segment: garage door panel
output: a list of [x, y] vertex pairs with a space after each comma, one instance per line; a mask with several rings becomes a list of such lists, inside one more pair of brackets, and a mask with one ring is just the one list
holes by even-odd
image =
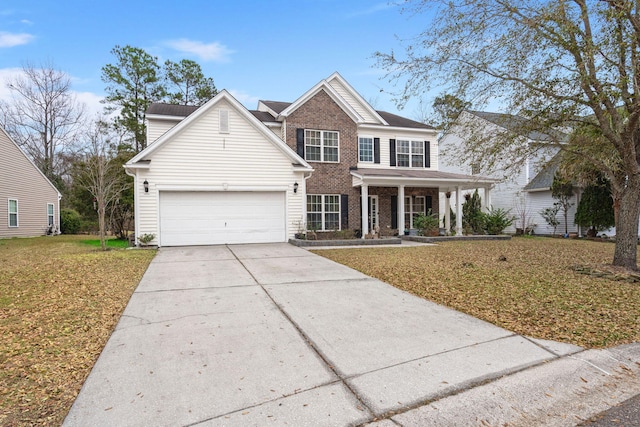
[[165, 246], [219, 244], [234, 243], [254, 243], [281, 242], [286, 240], [285, 213], [285, 192], [160, 192], [160, 244]]

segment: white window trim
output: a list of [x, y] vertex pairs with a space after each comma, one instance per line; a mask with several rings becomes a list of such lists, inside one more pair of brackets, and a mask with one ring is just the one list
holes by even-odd
[[[327, 130], [313, 129], [304, 129], [304, 148], [305, 160], [309, 162], [336, 163], [340, 163], [340, 132], [338, 131]], [[337, 134], [337, 147], [327, 146], [327, 148], [337, 148], [337, 160], [325, 160], [325, 133], [333, 133]], [[307, 144], [307, 131], [320, 132], [320, 144], [319, 146]], [[320, 147], [320, 160], [312, 160], [307, 158], [308, 147]]]
[[[405, 220], [405, 227], [407, 221], [406, 216], [409, 215], [409, 228], [413, 228], [413, 220], [416, 215], [421, 213], [426, 214], [426, 196], [415, 196], [415, 199], [422, 199], [422, 203], [424, 210], [420, 212], [414, 210], [414, 196], [405, 196], [405, 217], [404, 222]], [[408, 199], [409, 203], [409, 208], [407, 211], [406, 203]]]
[[[415, 168], [426, 169], [426, 153], [424, 149], [424, 145], [425, 141], [423, 140], [418, 140], [410, 138], [396, 138], [396, 167], [411, 168]], [[399, 166], [399, 155], [408, 155], [405, 153], [399, 153], [399, 141], [405, 141], [409, 142], [409, 154], [408, 152], [409, 160], [409, 166]], [[413, 142], [420, 142], [423, 148], [422, 157], [423, 158], [422, 162], [422, 166], [413, 166], [413, 156], [418, 154], [413, 154]]]
[[[55, 226], [55, 207], [53, 203], [47, 203], [47, 226]], [[49, 213], [49, 207], [51, 207], [51, 213]]]
[[[374, 163], [375, 161], [375, 147], [374, 138], [373, 136], [365, 135], [359, 135], [358, 138], [358, 162], [361, 163]], [[362, 160], [361, 158], [360, 143], [360, 139], [370, 139], [371, 141], [371, 160]]]
[[[18, 199], [14, 199], [10, 198], [8, 200], [8, 204], [7, 206], [8, 210], [7, 214], [8, 214], [7, 218], [8, 222], [8, 227], [13, 228], [18, 228], [19, 226], [19, 204]], [[11, 201], [15, 201], [16, 210], [14, 214], [15, 214], [16, 220], [16, 225], [11, 225], [11, 214], [12, 216], [11, 207]]]
[[[311, 213], [314, 214], [321, 213], [321, 228], [317, 229], [317, 231], [328, 231], [341, 230], [342, 209], [341, 200], [341, 196], [338, 194], [307, 194], [307, 197], [312, 196], [321, 196], [321, 212], [313, 211], [307, 211], [307, 215]], [[338, 212], [327, 212], [325, 209], [325, 197], [337, 197], [338, 203]], [[326, 228], [326, 214], [335, 214], [338, 213], [338, 228], [336, 229], [333, 228], [329, 229]], [[307, 224], [309, 224], [309, 220], [307, 216]], [[305, 200], [305, 205], [307, 202]]]

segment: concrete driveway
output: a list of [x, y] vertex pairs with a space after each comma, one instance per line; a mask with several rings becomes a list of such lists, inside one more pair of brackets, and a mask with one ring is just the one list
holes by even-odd
[[[402, 412], [497, 377], [581, 350], [572, 346], [530, 339], [408, 294], [368, 276], [288, 244], [162, 248], [149, 267], [65, 421], [64, 426], [281, 426], [341, 426], [366, 424], [394, 412]], [[376, 425], [398, 425], [387, 419]]]

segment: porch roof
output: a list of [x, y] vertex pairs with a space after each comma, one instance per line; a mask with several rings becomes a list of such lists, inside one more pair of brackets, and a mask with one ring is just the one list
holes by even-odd
[[351, 170], [352, 180], [354, 187], [360, 186], [364, 184], [371, 186], [395, 187], [401, 185], [416, 187], [436, 187], [441, 191], [455, 191], [458, 186], [462, 189], [489, 188], [501, 181], [497, 179], [475, 175], [467, 175], [445, 172], [429, 170], [411, 169], [384, 169], [363, 168], [359, 169]]

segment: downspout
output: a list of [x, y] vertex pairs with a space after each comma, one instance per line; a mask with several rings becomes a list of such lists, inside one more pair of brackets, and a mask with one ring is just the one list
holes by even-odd
[[57, 220], [58, 218], [57, 225], [57, 233], [58, 235], [62, 234], [61, 231], [61, 218], [60, 205], [60, 201], [62, 198], [62, 197], [61, 193], [58, 193], [57, 204]]

